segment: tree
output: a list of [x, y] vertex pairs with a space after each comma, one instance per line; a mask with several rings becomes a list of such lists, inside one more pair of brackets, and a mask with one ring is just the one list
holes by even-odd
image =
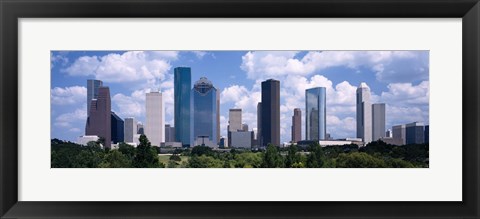
[[263, 161], [261, 167], [266, 168], [280, 168], [284, 167], [284, 163], [283, 158], [280, 154], [277, 147], [271, 144], [270, 143], [267, 147], [265, 153], [264, 151]]
[[387, 167], [385, 162], [381, 159], [375, 157], [364, 152], [353, 152], [355, 153], [345, 154], [340, 154], [337, 159], [337, 167], [346, 168], [382, 168]]
[[100, 163], [99, 167], [106, 168], [130, 168], [131, 166], [131, 162], [126, 155], [122, 154], [120, 151], [116, 150], [110, 150], [103, 160], [102, 163]]
[[286, 167], [294, 167], [294, 164], [296, 164], [295, 167], [298, 167], [299, 165], [295, 163], [299, 163], [301, 162], [301, 158], [299, 154], [297, 154], [298, 150], [298, 147], [295, 145], [290, 145], [290, 146], [288, 149], [288, 153], [286, 159]]
[[213, 153], [212, 149], [210, 147], [204, 146], [194, 146], [191, 152], [192, 157], [194, 155], [200, 156], [203, 155], [211, 156]]
[[317, 143], [313, 143], [315, 144], [310, 145], [308, 149], [309, 153], [307, 157], [307, 162], [306, 166], [310, 168], [319, 168], [323, 166], [325, 157], [321, 146]]
[[136, 153], [133, 162], [133, 166], [139, 168], [149, 168], [164, 167], [164, 165], [159, 162], [158, 155], [155, 150], [156, 149], [152, 148], [151, 144], [146, 136], [142, 134], [139, 139], [140, 143], [137, 147], [136, 149]]
[[120, 144], [119, 142], [119, 147], [118, 151], [122, 153], [124, 155], [130, 160], [133, 160], [135, 156], [136, 151], [135, 147], [132, 146], [123, 142], [121, 142]]
[[191, 157], [188, 162], [188, 167], [193, 168], [222, 168], [224, 164], [225, 163], [218, 159], [208, 156], [204, 155], [199, 156], [195, 155]]

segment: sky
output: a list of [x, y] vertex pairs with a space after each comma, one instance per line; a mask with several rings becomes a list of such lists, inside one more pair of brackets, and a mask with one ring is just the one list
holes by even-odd
[[327, 95], [327, 131], [334, 139], [356, 137], [356, 89], [363, 81], [371, 89], [372, 103], [386, 103], [386, 128], [390, 130], [393, 125], [404, 124], [417, 121], [429, 124], [429, 51], [423, 51], [51, 51], [51, 137], [75, 142], [78, 136], [84, 135], [87, 112], [87, 79], [103, 80], [104, 87], [109, 85], [113, 111], [122, 118], [134, 117], [141, 122], [145, 123], [145, 93], [159, 89], [163, 94], [165, 109], [165, 122], [174, 126], [173, 68], [178, 67], [191, 67], [192, 75], [192, 85], [202, 77], [207, 77], [220, 93], [220, 127], [222, 136], [226, 136], [229, 108], [242, 108], [242, 122], [248, 124], [250, 130], [257, 128], [256, 113], [257, 102], [261, 102], [261, 81], [272, 78], [280, 81], [281, 142], [291, 141], [291, 122], [294, 108], [300, 108], [302, 112], [302, 138], [305, 138], [305, 90], [314, 87], [326, 87]]

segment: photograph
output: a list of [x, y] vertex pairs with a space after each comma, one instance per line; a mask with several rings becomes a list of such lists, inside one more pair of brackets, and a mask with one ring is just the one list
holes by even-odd
[[429, 168], [429, 50], [370, 50], [278, 51], [256, 50], [234, 51], [161, 51], [151, 50], [107, 51], [51, 50], [50, 55], [51, 168]]

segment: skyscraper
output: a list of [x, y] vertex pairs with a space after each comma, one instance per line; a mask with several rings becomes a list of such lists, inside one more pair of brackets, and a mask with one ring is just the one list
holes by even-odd
[[190, 146], [191, 142], [191, 138], [190, 134], [191, 128], [191, 69], [188, 67], [178, 67], [174, 69], [174, 119], [175, 129], [176, 141], [181, 142], [185, 146]]
[[195, 141], [202, 136], [208, 136], [208, 138], [213, 144], [218, 145], [218, 135], [217, 128], [219, 125], [218, 117], [219, 111], [218, 113], [219, 107], [217, 106], [218, 100], [217, 89], [213, 85], [211, 81], [204, 77], [201, 77], [200, 80], [196, 81], [192, 90], [193, 122], [193, 131], [192, 136]]
[[137, 125], [137, 134], [141, 134], [139, 135], [144, 134], [145, 134], [144, 125], [142, 123], [138, 122]]
[[175, 142], [175, 128], [170, 125], [171, 124], [166, 124], [165, 127], [165, 142]]
[[292, 143], [297, 143], [295, 142], [301, 141], [301, 111], [299, 108], [295, 108], [294, 110], [294, 114], [292, 117], [292, 135], [291, 133], [292, 139]]
[[112, 141], [115, 145], [116, 144], [120, 142], [124, 142], [124, 121], [112, 111], [111, 114], [111, 135]]
[[386, 122], [385, 113], [385, 103], [374, 103], [376, 104], [372, 104], [372, 141], [375, 141], [381, 138], [384, 138], [386, 133], [385, 130], [385, 120]]
[[306, 140], [326, 140], [326, 87], [317, 87], [315, 88], [308, 89], [305, 91], [306, 109], [305, 107], [306, 114], [305, 119], [306, 117]]
[[231, 145], [232, 137], [232, 132], [236, 132], [242, 129], [242, 109], [230, 109], [229, 112], [229, 119], [227, 129], [227, 135], [228, 145]]
[[393, 126], [392, 129], [393, 138], [396, 139], [401, 139], [402, 144], [405, 145], [406, 143], [406, 132], [405, 125], [395, 125], [397, 126]]
[[362, 82], [356, 91], [356, 110], [357, 138], [361, 138], [365, 144], [372, 141], [372, 116], [370, 98], [370, 89], [366, 84]]
[[90, 115], [90, 110], [91, 100], [93, 99], [97, 99], [98, 97], [98, 88], [102, 86], [103, 86], [103, 82], [99, 80], [88, 79], [87, 82], [87, 115]]
[[272, 79], [268, 79], [270, 80], [263, 81], [261, 85], [262, 92], [261, 97], [262, 107], [262, 125], [261, 127], [263, 146], [270, 144], [272, 144], [276, 146], [280, 146], [280, 81]]
[[105, 142], [104, 147], [109, 148], [111, 147], [111, 101], [110, 96], [109, 87], [102, 87], [104, 86], [98, 88], [98, 99], [92, 99], [90, 104], [89, 115], [87, 119], [86, 126], [85, 135], [96, 135], [100, 137], [104, 138]]
[[137, 123], [135, 119], [136, 118], [128, 117], [130, 118], [125, 118], [124, 123], [124, 141], [129, 143], [133, 143], [134, 141], [134, 137], [137, 133]]
[[260, 102], [258, 102], [257, 107], [257, 146], [262, 146], [263, 144], [262, 134], [261, 130], [262, 122], [262, 103]]
[[429, 143], [429, 125], [425, 125], [424, 134], [424, 143]]
[[424, 137], [424, 124], [419, 122], [414, 122], [405, 125], [406, 127], [406, 144], [420, 144], [424, 143], [425, 138]]
[[162, 93], [158, 92], [151, 92], [146, 94], [146, 117], [145, 130], [145, 134], [151, 143], [152, 146], [160, 146], [161, 142], [164, 142], [164, 110], [162, 98]]

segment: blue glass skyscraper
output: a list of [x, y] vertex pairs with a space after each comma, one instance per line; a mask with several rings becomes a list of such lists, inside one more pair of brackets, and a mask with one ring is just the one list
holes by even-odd
[[306, 109], [305, 107], [306, 113], [305, 117], [306, 119], [306, 140], [326, 140], [326, 87], [317, 87], [315, 88], [307, 89], [305, 92], [306, 98], [305, 96], [306, 102]]
[[175, 137], [176, 141], [181, 142], [185, 146], [190, 146], [191, 142], [190, 136], [191, 114], [191, 69], [188, 67], [178, 67], [174, 69], [174, 117]]
[[193, 132], [192, 134], [193, 140], [197, 140], [199, 136], [203, 136], [209, 139], [212, 143], [216, 145], [218, 144], [217, 133], [217, 129], [219, 125], [218, 117], [219, 113], [219, 109], [218, 104], [219, 103], [217, 90], [207, 78], [203, 77], [194, 84], [192, 91], [193, 120]]

